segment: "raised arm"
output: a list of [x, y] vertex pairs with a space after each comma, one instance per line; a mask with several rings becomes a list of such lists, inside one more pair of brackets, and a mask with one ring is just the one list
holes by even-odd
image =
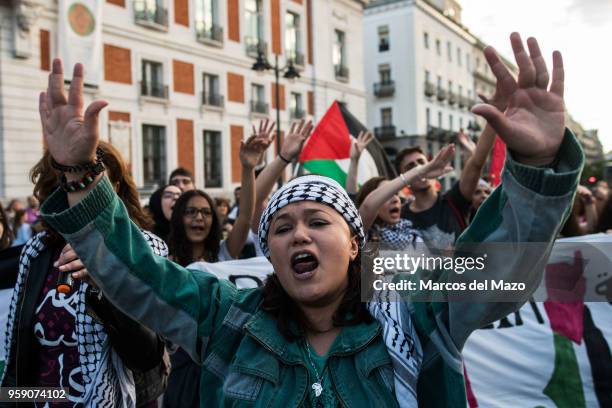
[[371, 132], [367, 132], [361, 131], [356, 139], [351, 138], [350, 160], [345, 189], [349, 194], [356, 195], [359, 190], [357, 179], [358, 179], [358, 166], [360, 157], [363, 151], [372, 140], [374, 136]]
[[[94, 181], [77, 192], [67, 192], [58, 189], [46, 199], [41, 208], [41, 214], [47, 223], [70, 243], [84, 264], [91, 277], [110, 302], [127, 315], [184, 348], [195, 361], [202, 362], [205, 356], [207, 341], [220, 325], [235, 296], [236, 289], [209, 274], [190, 271], [162, 257], [155, 255], [139, 228], [130, 220], [126, 209], [115, 193], [109, 179], [101, 174]], [[100, 110], [106, 105], [106, 101], [94, 101], [82, 114], [83, 100], [82, 96], [83, 68], [79, 63], [75, 67], [68, 98], [63, 94], [64, 79], [61, 61], [55, 59], [47, 91], [42, 93], [39, 100], [43, 132], [48, 148], [54, 160], [63, 166], [76, 166], [93, 162], [98, 141], [97, 117]], [[81, 179], [84, 173], [67, 173], [66, 178]]]
[[229, 235], [226, 242], [228, 251], [232, 258], [238, 258], [248, 237], [250, 225], [254, 214], [255, 204], [255, 183], [254, 168], [261, 160], [265, 151], [269, 146], [273, 140], [270, 136], [274, 123], [270, 126], [267, 120], [260, 122], [260, 132], [255, 132], [254, 126], [252, 136], [245, 142], [241, 142], [240, 153], [240, 158], [242, 166], [242, 176], [241, 180], [242, 184], [241, 197], [239, 208], [239, 214]]
[[451, 144], [446, 146], [438, 152], [434, 159], [425, 165], [415, 167], [411, 169], [388, 182], [383, 183], [375, 190], [366, 197], [359, 209], [365, 231], [368, 231], [376, 219], [379, 208], [387, 201], [396, 194], [403, 188], [419, 178], [437, 178], [453, 170], [449, 164], [454, 154], [454, 145]]
[[279, 156], [266, 166], [258, 176], [256, 180], [257, 192], [256, 191], [255, 213], [251, 223], [251, 230], [256, 233], [259, 227], [259, 222], [262, 213], [265, 207], [265, 202], [273, 189], [276, 182], [281, 176], [287, 165], [298, 157], [306, 141], [309, 137], [313, 129], [313, 125], [311, 121], [306, 122], [303, 118], [300, 122], [295, 122], [292, 124], [289, 132], [284, 139]]

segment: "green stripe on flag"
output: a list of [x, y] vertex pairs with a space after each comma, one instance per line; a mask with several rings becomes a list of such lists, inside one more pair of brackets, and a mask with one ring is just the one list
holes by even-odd
[[582, 408], [586, 407], [582, 383], [578, 364], [576, 354], [571, 341], [565, 337], [553, 332], [554, 337], [555, 357], [555, 362], [553, 374], [543, 392], [546, 395], [555, 403], [558, 408]]
[[332, 160], [311, 160], [303, 163], [304, 168], [309, 172], [315, 174], [326, 176], [331, 178], [338, 182], [343, 188], [346, 184], [346, 179], [347, 175], [341, 168], [336, 161]]

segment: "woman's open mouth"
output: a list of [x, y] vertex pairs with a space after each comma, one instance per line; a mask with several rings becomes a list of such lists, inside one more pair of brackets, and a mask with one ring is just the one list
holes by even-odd
[[299, 251], [294, 254], [291, 258], [291, 266], [294, 272], [299, 279], [307, 279], [314, 275], [314, 271], [318, 268], [319, 262], [316, 256], [312, 252], [308, 251]]

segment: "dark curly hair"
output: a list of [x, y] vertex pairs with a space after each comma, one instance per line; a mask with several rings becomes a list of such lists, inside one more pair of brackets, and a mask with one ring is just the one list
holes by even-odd
[[209, 233], [202, 244], [204, 247], [204, 259], [208, 262], [217, 262], [222, 234], [221, 226], [215, 210], [214, 200], [208, 194], [201, 190], [196, 190], [185, 191], [175, 203], [170, 222], [169, 249], [170, 253], [174, 261], [183, 266], [186, 266], [195, 261], [193, 258], [193, 244], [188, 240], [185, 229], [183, 218], [188, 203], [190, 199], [196, 196], [203, 197], [209, 204], [212, 214], [212, 220]]

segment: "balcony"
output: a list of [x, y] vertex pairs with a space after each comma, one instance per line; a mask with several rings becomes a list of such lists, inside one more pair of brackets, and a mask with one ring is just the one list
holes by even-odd
[[266, 115], [270, 114], [269, 113], [269, 104], [261, 101], [255, 100], [251, 100], [250, 103], [251, 113]]
[[443, 101], [446, 100], [447, 96], [447, 92], [443, 89], [442, 88], [438, 88], [437, 93], [437, 98], [439, 101]]
[[349, 68], [346, 66], [339, 64], [335, 65], [334, 66], [334, 71], [336, 79], [343, 82], [348, 82], [349, 76]]
[[392, 125], [382, 125], [384, 126], [376, 127], [374, 129], [374, 133], [377, 139], [382, 140], [387, 140], [392, 139], [396, 137], [396, 127]]
[[302, 109], [298, 108], [294, 109], [291, 109], [290, 111], [290, 115], [291, 119], [301, 119], [305, 117], [306, 116], [306, 112]]
[[449, 92], [448, 95], [448, 102], [450, 105], [454, 105], [457, 101], [457, 95], [455, 93], [451, 92]]
[[152, 7], [146, 2], [138, 1], [134, 3], [134, 9], [135, 23], [141, 25], [157, 29], [167, 30], [168, 24], [168, 13], [167, 9], [159, 5]]
[[149, 81], [143, 81], [140, 83], [141, 87], [141, 96], [168, 100], [168, 86], [163, 84]]
[[394, 95], [395, 91], [395, 82], [393, 81], [386, 81], [384, 82], [375, 83], [374, 86], [374, 92], [375, 96], [380, 97], [389, 97]]
[[202, 105], [209, 107], [213, 107], [222, 108], [224, 107], [224, 97], [221, 95], [217, 93], [212, 93], [202, 92]]
[[463, 108], [467, 106], [468, 105], [467, 98], [463, 96], [460, 95], [458, 99], [458, 104], [459, 108]]
[[431, 97], [435, 95], [436, 93], [436, 89], [434, 84], [430, 82], [426, 81], [425, 84], [424, 92], [427, 97]]
[[253, 58], [257, 58], [259, 53], [262, 53], [263, 55], [267, 55], [267, 47], [268, 47], [266, 42], [256, 37], [250, 37], [246, 36], [245, 39], [245, 49], [248, 56]]
[[197, 29], [196, 34], [197, 41], [207, 44], [218, 46], [223, 45], [223, 27], [214, 24], [208, 27], [204, 27]]

